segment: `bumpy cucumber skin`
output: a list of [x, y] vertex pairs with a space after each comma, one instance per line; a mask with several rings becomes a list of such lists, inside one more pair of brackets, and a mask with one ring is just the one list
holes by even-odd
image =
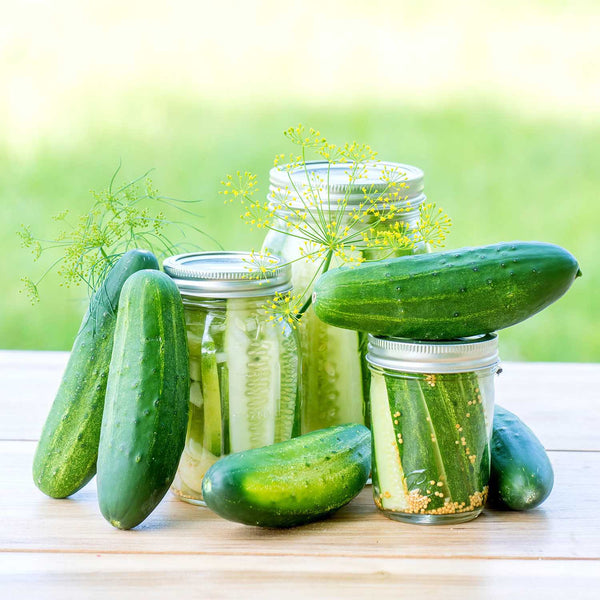
[[490, 505], [515, 510], [528, 510], [539, 506], [550, 494], [554, 481], [553, 469], [545, 449], [531, 429], [510, 411], [496, 405], [494, 413], [493, 430], [491, 445], [491, 471], [489, 495]]
[[371, 468], [370, 431], [362, 425], [343, 425], [320, 430], [273, 445], [229, 455], [216, 463], [209, 469], [203, 480], [203, 497], [208, 507], [225, 519], [245, 524], [271, 528], [285, 528], [304, 524], [324, 518], [349, 502], [363, 489]]
[[108, 372], [112, 351], [118, 304], [124, 282], [135, 272], [144, 269], [159, 269], [157, 259], [152, 253], [142, 250], [131, 250], [123, 255], [111, 269], [102, 285], [93, 297], [75, 340], [61, 383], [42, 432], [33, 463], [33, 478], [36, 485], [42, 492], [53, 498], [63, 498], [72, 495], [89, 482], [95, 473]]
[[538, 242], [511, 242], [473, 248], [467, 248], [431, 254], [395, 258], [353, 268], [340, 268], [329, 271], [320, 277], [315, 285], [314, 306], [318, 318], [331, 325], [361, 330], [376, 334], [427, 340], [450, 339], [497, 331], [523, 321], [558, 299], [567, 291], [576, 277], [581, 275], [577, 261], [571, 254], [559, 246]]
[[181, 297], [171, 278], [158, 271], [140, 271], [129, 278], [124, 287], [120, 302], [107, 390], [98, 457], [98, 496], [101, 512], [112, 525], [121, 529], [129, 529], [139, 524], [151, 513], [167, 491], [174, 477], [184, 445], [187, 425], [189, 390], [189, 372], [186, 328]]

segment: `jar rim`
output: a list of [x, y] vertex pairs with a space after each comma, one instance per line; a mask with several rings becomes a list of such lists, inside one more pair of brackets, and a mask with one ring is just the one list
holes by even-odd
[[163, 263], [164, 272], [171, 277], [184, 298], [195, 299], [243, 298], [272, 296], [278, 293], [285, 293], [291, 289], [291, 268], [289, 263], [284, 263], [280, 257], [250, 252], [224, 251], [215, 252], [196, 252], [177, 255], [166, 258]]
[[270, 169], [270, 183], [268, 199], [272, 204], [281, 204], [281, 195], [285, 196], [285, 204], [296, 210], [307, 210], [311, 200], [321, 201], [322, 193], [326, 194], [327, 202], [335, 211], [340, 203], [345, 202], [347, 211], [353, 210], [368, 197], [376, 199], [384, 193], [390, 184], [390, 172], [392, 178], [402, 184], [401, 197], [395, 201], [399, 210], [414, 212], [426, 199], [424, 188], [424, 172], [415, 166], [397, 162], [374, 160], [361, 163], [364, 173], [354, 181], [349, 181], [349, 170], [358, 163], [346, 162], [332, 163], [328, 161], [306, 161], [301, 165], [280, 165]]
[[498, 333], [488, 333], [483, 335], [440, 341], [429, 341], [369, 335], [366, 359], [370, 365], [393, 371], [416, 373], [453, 373], [477, 371], [490, 368], [498, 364], [500, 360], [498, 350]]

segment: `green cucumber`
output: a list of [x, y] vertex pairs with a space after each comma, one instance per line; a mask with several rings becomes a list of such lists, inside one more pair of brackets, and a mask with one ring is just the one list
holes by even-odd
[[213, 319], [213, 315], [207, 315], [204, 333], [202, 338], [200, 362], [201, 364], [202, 388], [204, 403], [204, 420], [203, 447], [215, 456], [219, 456], [223, 453], [222, 442], [222, 432], [221, 428], [222, 416], [217, 357], [217, 348], [210, 332], [210, 325]]
[[300, 325], [300, 332], [303, 349], [302, 384], [305, 401], [302, 410], [302, 433], [347, 423], [364, 423], [363, 387], [359, 338], [356, 332], [326, 325], [317, 318], [313, 310], [309, 309], [302, 317]]
[[577, 261], [570, 253], [556, 245], [537, 242], [512, 242], [474, 248], [466, 248], [432, 254], [416, 255], [390, 259], [352, 268], [344, 267], [328, 271], [318, 279], [313, 297], [315, 313], [324, 322], [334, 326], [365, 331], [375, 334], [426, 340], [451, 339], [487, 333], [511, 326], [530, 317], [561, 297], [581, 273]]
[[371, 459], [369, 430], [361, 425], [343, 425], [317, 431], [273, 445], [229, 455], [213, 465], [205, 475], [202, 488], [203, 497], [208, 507], [224, 518], [249, 525], [275, 528], [296, 526], [324, 518], [349, 502], [363, 489], [369, 475]]
[[[120, 300], [101, 431], [98, 459], [98, 498], [102, 515], [114, 526], [121, 529], [129, 529], [143, 522], [164, 496], [174, 478], [185, 441], [188, 412], [190, 383], [185, 321], [180, 293], [170, 277], [158, 271], [143, 270], [132, 275], [124, 285]], [[193, 404], [202, 406], [202, 397], [199, 393]]]
[[295, 330], [290, 324], [286, 323], [282, 325], [279, 356], [280, 374], [280, 390], [275, 427], [275, 443], [287, 440], [300, 434], [300, 427], [301, 417], [299, 408], [300, 404], [299, 390], [300, 368], [298, 350], [298, 342]]
[[225, 349], [229, 371], [236, 376], [229, 378], [229, 430], [230, 452], [237, 452], [272, 444], [275, 438], [275, 427], [280, 391], [279, 352], [278, 332], [276, 326], [264, 319], [258, 318], [256, 308], [249, 306], [247, 299], [229, 299], [227, 305], [227, 315], [225, 337]]
[[491, 450], [490, 504], [514, 510], [528, 510], [539, 506], [550, 494], [554, 481], [554, 473], [546, 451], [531, 429], [510, 411], [496, 405], [494, 414]]
[[122, 287], [131, 274], [142, 269], [159, 269], [155, 255], [143, 250], [131, 250], [124, 254], [110, 270], [104, 282], [93, 296], [76, 338], [58, 391], [46, 421], [37, 447], [33, 464], [33, 479], [38, 488], [47, 495], [56, 498], [68, 497], [83, 487], [95, 474], [107, 379], [112, 350], [118, 303]]

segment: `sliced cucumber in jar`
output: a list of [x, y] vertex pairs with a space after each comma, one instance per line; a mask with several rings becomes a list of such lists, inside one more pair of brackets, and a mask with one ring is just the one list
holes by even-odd
[[227, 303], [227, 312], [225, 338], [225, 349], [229, 371], [229, 434], [230, 452], [236, 452], [272, 444], [275, 436], [275, 424], [280, 393], [279, 348], [276, 329], [272, 323], [258, 317], [256, 309], [251, 307], [246, 299], [229, 299]]
[[302, 381], [305, 401], [302, 410], [302, 433], [337, 425], [353, 423], [364, 424], [363, 389], [361, 359], [358, 332], [328, 326], [318, 319], [311, 308], [301, 319], [301, 344], [303, 348]]
[[274, 442], [284, 441], [299, 434], [299, 391], [298, 387], [299, 381], [299, 358], [297, 338], [296, 333], [291, 325], [283, 324], [283, 330], [279, 332], [280, 338], [280, 350], [279, 354], [280, 368], [280, 395], [278, 403]]
[[376, 504], [384, 510], [403, 511], [408, 508], [407, 491], [395, 430], [391, 414], [386, 383], [384, 377], [378, 374], [372, 374], [371, 381], [370, 420], [371, 422], [373, 450], [372, 456], [373, 463], [373, 491]]
[[219, 382], [217, 359], [217, 348], [210, 331], [210, 327], [213, 317], [208, 315], [206, 321], [202, 342], [201, 366], [202, 376], [202, 390], [204, 401], [204, 421], [203, 442], [204, 448], [214, 455], [219, 457], [222, 453], [221, 432], [221, 398]]

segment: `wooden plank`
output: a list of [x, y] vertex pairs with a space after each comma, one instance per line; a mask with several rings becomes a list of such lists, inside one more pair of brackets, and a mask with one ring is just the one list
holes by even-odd
[[4, 351], [0, 351], [0, 380], [2, 386], [0, 394], [3, 417], [0, 421], [0, 439], [31, 440], [38, 440], [43, 425], [59, 384], [69, 356], [69, 352]]
[[553, 494], [542, 507], [527, 513], [487, 511], [474, 521], [460, 525], [428, 527], [403, 524], [391, 521], [377, 512], [372, 501], [370, 488], [364, 490], [359, 497], [329, 520], [289, 530], [264, 530], [224, 521], [205, 508], [195, 507], [179, 501], [169, 494], [151, 517], [136, 530], [124, 532], [113, 529], [102, 517], [97, 506], [94, 482], [68, 500], [54, 500], [46, 497], [33, 486], [30, 467], [35, 444], [31, 442], [0, 442], [0, 479], [3, 483], [0, 504], [4, 524], [0, 531], [0, 551], [31, 551], [50, 550], [84, 552], [171, 553], [251, 555], [338, 556], [404, 558], [430, 557], [573, 558], [600, 558], [600, 518], [596, 504], [600, 494], [600, 452], [551, 452], [556, 472], [556, 485]]
[[[600, 409], [600, 364], [538, 363], [505, 363], [502, 375], [496, 379], [498, 402], [519, 415], [536, 433], [547, 448], [557, 450], [600, 450]], [[0, 380], [2, 384], [2, 408], [4, 417], [0, 422], [0, 440], [37, 440], [59, 384], [68, 356], [66, 352], [36, 352], [0, 351]]]
[[64, 600], [70, 598], [113, 600], [142, 596], [147, 599], [185, 597], [215, 600], [223, 598], [265, 599], [272, 598], [313, 598], [342, 599], [436, 597], [452, 600], [523, 598], [563, 599], [567, 597], [580, 599], [597, 598], [600, 579], [600, 564], [596, 561], [457, 560], [451, 559], [334, 558], [245, 556], [243, 560], [229, 556], [65, 554], [31, 553], [8, 553], [0, 557], [0, 579], [4, 598], [23, 598], [27, 597]]
[[499, 404], [515, 413], [533, 429], [546, 448], [554, 450], [600, 450], [600, 364], [558, 363], [509, 363], [503, 364], [503, 371], [496, 381], [496, 399]]

